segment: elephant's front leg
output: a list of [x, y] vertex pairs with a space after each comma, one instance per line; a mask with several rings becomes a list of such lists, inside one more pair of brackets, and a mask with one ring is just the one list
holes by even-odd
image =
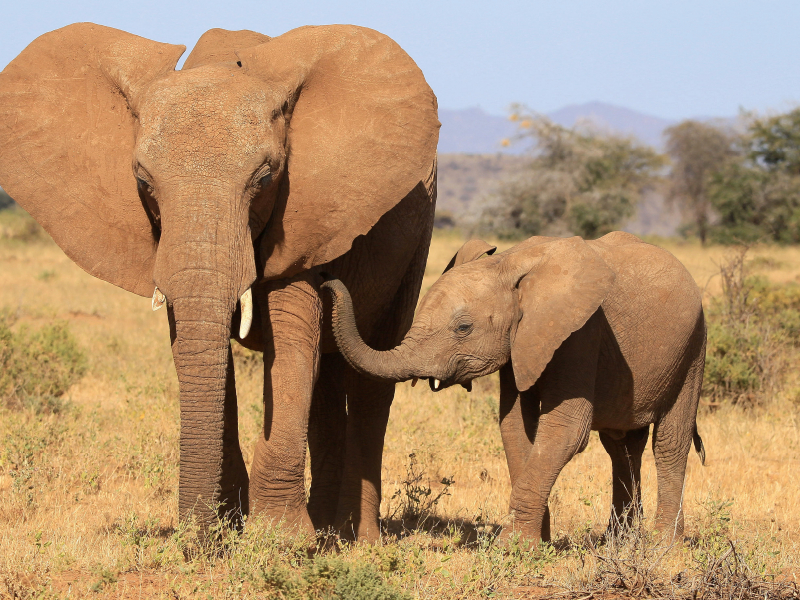
[[534, 542], [539, 539], [550, 541], [550, 531], [548, 501], [551, 490], [560, 472], [572, 457], [584, 449], [589, 438], [592, 416], [592, 407], [588, 398], [581, 396], [575, 396], [561, 400], [557, 406], [543, 407], [536, 438], [524, 470], [513, 485], [510, 506], [514, 518], [513, 531]]
[[512, 489], [510, 509], [514, 517], [513, 529], [531, 541], [549, 540], [549, 517], [544, 523], [548, 510], [548, 501], [551, 490], [563, 467], [577, 454], [583, 451], [589, 439], [593, 417], [594, 388], [597, 369], [598, 347], [601, 332], [598, 317], [592, 317], [584, 327], [570, 335], [558, 349], [535, 385], [540, 405], [540, 410], [534, 441], [522, 471], [516, 474]]
[[[531, 451], [533, 447], [538, 426], [540, 403], [536, 385], [524, 392], [519, 392], [516, 386], [512, 365], [508, 363], [500, 369], [500, 397], [499, 416], [501, 433], [512, 489], [524, 471]], [[550, 540], [550, 517], [549, 508], [545, 506], [541, 527], [541, 539]]]
[[250, 477], [250, 514], [258, 514], [281, 520], [288, 524], [313, 533], [313, 527], [306, 508], [304, 477], [308, 421], [312, 396], [320, 365], [320, 334], [322, 307], [318, 291], [303, 277], [291, 281], [274, 283], [259, 290], [256, 298], [266, 310], [261, 311], [265, 345], [264, 358], [265, 369], [264, 386], [264, 428], [257, 442]]

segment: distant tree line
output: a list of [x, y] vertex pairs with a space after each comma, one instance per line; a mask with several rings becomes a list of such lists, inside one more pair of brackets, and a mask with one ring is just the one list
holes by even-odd
[[647, 189], [660, 189], [669, 203], [679, 208], [685, 221], [680, 233], [698, 237], [702, 242], [727, 243], [762, 241], [800, 243], [800, 109], [767, 118], [745, 115], [747, 123], [741, 132], [710, 122], [687, 120], [665, 130], [666, 151], [662, 154], [631, 139], [578, 128], [566, 128], [518, 106], [511, 117], [520, 123], [517, 138], [534, 140], [529, 163], [517, 177], [506, 180], [482, 214], [480, 227], [503, 237], [576, 234], [592, 239], [622, 226], [634, 214], [639, 201]]

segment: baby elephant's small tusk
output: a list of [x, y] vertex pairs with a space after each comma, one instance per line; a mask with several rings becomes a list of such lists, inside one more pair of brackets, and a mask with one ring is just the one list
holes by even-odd
[[418, 377], [414, 377], [411, 382], [411, 387], [415, 387], [418, 381]]
[[240, 297], [241, 317], [239, 335], [240, 339], [246, 338], [249, 333], [252, 324], [253, 316], [253, 305], [251, 288], [248, 288], [244, 294]]
[[434, 389], [438, 390], [440, 385], [440, 380], [436, 379], [434, 379]]
[[164, 295], [160, 291], [157, 287], [155, 287], [151, 303], [152, 310], [156, 311], [162, 307], [166, 299]]

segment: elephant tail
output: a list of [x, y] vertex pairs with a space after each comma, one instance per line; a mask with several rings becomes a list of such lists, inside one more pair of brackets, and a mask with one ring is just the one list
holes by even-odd
[[706, 458], [705, 450], [702, 439], [699, 434], [697, 428], [696, 423], [693, 430], [693, 437], [694, 447], [699, 456], [702, 465], [705, 466], [705, 456]]

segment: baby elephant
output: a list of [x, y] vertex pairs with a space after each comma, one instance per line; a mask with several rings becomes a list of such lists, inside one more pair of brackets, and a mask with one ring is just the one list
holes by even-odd
[[334, 296], [334, 332], [341, 352], [358, 372], [393, 381], [427, 378], [434, 392], [458, 383], [470, 389], [472, 379], [500, 370], [500, 425], [512, 486], [510, 505], [514, 530], [529, 539], [550, 539], [548, 496], [561, 470], [571, 458], [587, 446], [590, 430], [597, 430], [613, 464], [613, 524], [631, 518], [630, 506], [638, 506], [641, 459], [652, 423], [654, 452], [658, 481], [656, 527], [672, 537], [683, 533], [682, 497], [687, 458], [692, 442], [704, 462], [704, 451], [696, 426], [696, 414], [703, 376], [706, 334], [700, 291], [687, 270], [671, 254], [624, 232], [614, 232], [592, 242], [574, 238], [533, 237], [502, 253], [491, 256], [495, 248], [477, 239], [465, 244], [421, 302], [410, 330], [400, 346], [387, 351], [372, 350], [359, 337], [349, 295], [342, 283], [333, 279], [323, 284]]

